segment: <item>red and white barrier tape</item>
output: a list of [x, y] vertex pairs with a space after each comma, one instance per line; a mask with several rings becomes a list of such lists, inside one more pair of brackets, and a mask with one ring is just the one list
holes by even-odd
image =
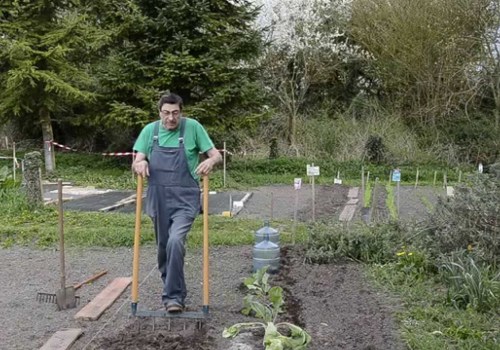
[[227, 150], [222, 149], [218, 149], [219, 152], [224, 153], [224, 152], [230, 155], [233, 155], [233, 153]]
[[[104, 156], [125, 156], [134, 155], [134, 152], [111, 152], [107, 153], [100, 153]], [[60, 148], [73, 151], [77, 151], [77, 150], [64, 145], [58, 143], [52, 140], [50, 141], [44, 141], [47, 143], [51, 144]]]
[[69, 147], [58, 143], [51, 140], [52, 141], [46, 141], [44, 142], [49, 143], [60, 148], [67, 149], [65, 150], [78, 151]]
[[[107, 153], [101, 153], [101, 155], [106, 156], [128, 156], [136, 154], [133, 152], [109, 152]], [[63, 145], [51, 140], [52, 141], [44, 141], [60, 148], [73, 151], [77, 151], [77, 150], [64, 145]], [[218, 149], [218, 151], [223, 153], [225, 152], [229, 154], [230, 155], [234, 155], [230, 151], [222, 149]]]
[[126, 156], [133, 155], [136, 153], [132, 152], [111, 152], [109, 153], [100, 153], [104, 156]]

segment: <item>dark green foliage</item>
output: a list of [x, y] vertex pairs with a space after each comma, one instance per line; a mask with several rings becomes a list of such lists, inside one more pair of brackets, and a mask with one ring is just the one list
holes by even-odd
[[275, 137], [270, 140], [269, 149], [269, 159], [274, 159], [278, 158], [279, 154], [278, 144], [277, 137], [276, 139]]
[[90, 89], [92, 79], [85, 69], [89, 54], [105, 40], [103, 33], [96, 31], [86, 20], [85, 13], [78, 7], [79, 1], [54, 1], [50, 2], [37, 0], [28, 2], [10, 2], [2, 7], [0, 25], [0, 59], [2, 63], [0, 71], [0, 116], [2, 120], [11, 119], [13, 115], [22, 116], [22, 123], [32, 124], [38, 119], [42, 109], [46, 109], [49, 113], [66, 111], [70, 106], [90, 100], [96, 96]]
[[255, 18], [256, 12], [247, 1], [205, 0], [201, 1], [165, 0], [159, 1], [137, 0], [136, 4], [143, 17], [139, 25], [131, 29], [131, 38], [120, 43], [98, 69], [98, 75], [104, 89], [114, 100], [107, 99], [108, 111], [102, 116], [108, 125], [115, 123], [126, 126], [142, 125], [156, 117], [156, 102], [161, 93], [167, 91], [176, 92], [184, 98], [187, 114], [199, 118], [201, 122], [208, 126], [229, 128], [247, 125], [252, 121], [246, 121], [245, 117], [251, 115], [253, 110], [258, 110], [260, 97], [250, 60], [257, 56], [260, 45], [260, 34], [250, 27], [250, 22]]
[[379, 164], [383, 162], [385, 158], [385, 152], [386, 150], [383, 142], [382, 137], [374, 135], [370, 135], [365, 145], [365, 151], [368, 161], [373, 162]]
[[497, 180], [483, 173], [483, 175], [472, 178], [469, 186], [463, 185], [455, 188], [455, 196], [447, 200], [441, 200], [438, 204], [429, 221], [424, 244], [437, 255], [441, 253], [447, 254], [459, 250], [474, 250], [479, 258], [494, 267], [498, 267], [500, 252], [500, 207], [499, 203], [500, 193], [500, 185]]
[[398, 252], [405, 246], [403, 229], [395, 224], [389, 224], [369, 226], [358, 225], [353, 229], [339, 223], [330, 225], [314, 225], [309, 228], [309, 239], [307, 247], [306, 257], [310, 262], [317, 263], [329, 263], [337, 260], [346, 258], [358, 261], [373, 263], [384, 263], [395, 261]]
[[[495, 124], [495, 120], [491, 117], [491, 113], [477, 112], [470, 115], [466, 115], [459, 113], [450, 121], [442, 121], [439, 125], [440, 131], [444, 134], [447, 141], [459, 145], [459, 158], [474, 163], [481, 162], [485, 164], [496, 161], [494, 160], [500, 156], [500, 129]], [[435, 134], [431, 129], [430, 135]]]

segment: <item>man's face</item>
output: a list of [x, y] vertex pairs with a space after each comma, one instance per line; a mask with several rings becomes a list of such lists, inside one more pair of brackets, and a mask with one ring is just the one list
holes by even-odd
[[179, 124], [180, 116], [181, 118], [181, 112], [179, 104], [163, 104], [160, 110], [159, 114], [164, 127], [169, 130], [175, 130]]

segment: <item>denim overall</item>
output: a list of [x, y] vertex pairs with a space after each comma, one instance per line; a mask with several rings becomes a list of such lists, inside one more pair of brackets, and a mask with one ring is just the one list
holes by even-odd
[[149, 161], [149, 174], [146, 209], [148, 214], [153, 220], [158, 250], [157, 254], [158, 266], [164, 286], [162, 296], [162, 302], [166, 304], [174, 302], [183, 306], [187, 293], [184, 275], [184, 262], [186, 237], [196, 216], [200, 213], [200, 192], [198, 183], [193, 177], [189, 169], [183, 139], [186, 120], [181, 117], [180, 126], [179, 147], [163, 147], [159, 145], [158, 136], [160, 121], [155, 124], [152, 150]]

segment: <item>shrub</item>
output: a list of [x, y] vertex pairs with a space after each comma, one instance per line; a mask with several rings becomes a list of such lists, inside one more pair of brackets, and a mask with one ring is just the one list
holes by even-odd
[[328, 226], [322, 225], [314, 225], [309, 228], [310, 235], [307, 246], [306, 257], [309, 262], [316, 263], [329, 263], [341, 258], [348, 258], [357, 261], [372, 263], [383, 263], [395, 260], [396, 254], [405, 244], [402, 227], [395, 223], [387, 224], [378, 224], [371, 226], [357, 225], [352, 228], [337, 223]]
[[499, 203], [500, 195], [500, 188], [499, 183], [484, 173], [483, 175], [472, 178], [470, 186], [463, 185], [456, 188], [454, 197], [448, 200], [440, 199], [436, 208], [429, 220], [424, 238], [424, 243], [437, 257], [442, 253], [450, 253], [458, 250], [473, 249], [479, 257], [494, 268], [498, 267], [498, 259], [500, 252], [500, 207]]
[[367, 140], [365, 146], [365, 151], [368, 161], [373, 162], [379, 164], [383, 162], [385, 158], [385, 146], [381, 136], [370, 135]]
[[395, 266], [396, 270], [402, 272], [405, 276], [410, 276], [415, 279], [419, 280], [423, 280], [426, 278], [427, 274], [432, 268], [433, 264], [430, 263], [427, 256], [424, 252], [417, 250], [404, 247], [400, 252], [396, 253], [397, 259]]

